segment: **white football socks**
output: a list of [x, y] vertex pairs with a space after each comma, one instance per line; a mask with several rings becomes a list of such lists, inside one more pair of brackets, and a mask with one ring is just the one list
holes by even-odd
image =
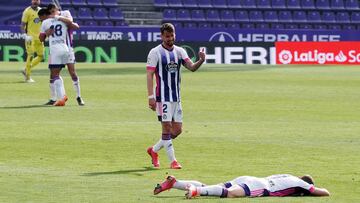
[[163, 145], [164, 144], [162, 139], [160, 139], [153, 147], [153, 151], [156, 153], [162, 149]]
[[80, 86], [80, 81], [78, 77], [77, 76], [77, 80], [73, 80], [73, 83], [74, 89], [77, 95], [77, 97], [81, 97]]
[[65, 95], [65, 91], [63, 81], [61, 77], [59, 75], [59, 78], [56, 78], [54, 82], [55, 90], [57, 98], [57, 100], [63, 99]]
[[[222, 197], [224, 194], [224, 190], [226, 190], [226, 189], [219, 185], [211, 185], [213, 186], [198, 187], [196, 188], [202, 197], [203, 196], [215, 196]], [[226, 195], [227, 197], [227, 194]]]
[[173, 188], [181, 190], [186, 190], [186, 187], [190, 184], [195, 186], [196, 187], [202, 187], [206, 185], [198, 181], [188, 180], [178, 180], [174, 183]]
[[57, 99], [55, 98], [57, 98], [55, 85], [54, 82], [52, 84], [51, 81], [49, 87], [50, 85], [50, 95], [51, 97], [50, 98], [52, 101], [56, 101]]
[[175, 160], [176, 160], [174, 152], [174, 149], [173, 144], [171, 139], [169, 140], [163, 140], [164, 145], [168, 158], [171, 163]]

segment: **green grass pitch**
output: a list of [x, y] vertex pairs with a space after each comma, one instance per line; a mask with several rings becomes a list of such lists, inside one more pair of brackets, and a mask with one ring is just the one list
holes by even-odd
[[153, 197], [152, 189], [170, 173], [181, 179], [196, 179], [209, 184], [219, 183], [241, 175], [265, 176], [280, 173], [289, 173], [297, 175], [312, 174], [317, 185], [327, 188], [333, 196], [324, 198], [307, 197], [224, 199], [204, 197], [189, 201], [199, 202], [360, 202], [360, 66], [288, 66], [204, 65], [198, 72], [192, 73], [183, 69], [182, 92], [182, 101], [184, 113], [183, 134], [174, 141], [177, 159], [184, 167], [180, 170], [171, 170], [164, 151], [160, 152], [161, 170], [150, 169], [150, 160], [145, 150], [160, 138], [160, 126], [154, 113], [148, 109], [146, 87], [145, 64], [77, 64], [78, 73], [80, 77], [83, 97], [86, 103], [84, 107], [77, 106], [71, 80], [65, 69], [62, 73], [69, 99], [65, 107], [43, 107], [49, 96], [48, 79], [49, 72], [43, 63], [33, 71], [34, 84], [25, 84], [19, 71], [24, 63], [0, 63], [0, 202], [185, 202], [184, 192], [172, 190]]

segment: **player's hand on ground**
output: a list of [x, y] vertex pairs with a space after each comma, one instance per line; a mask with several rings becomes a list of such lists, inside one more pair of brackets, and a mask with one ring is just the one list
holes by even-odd
[[149, 108], [153, 110], [154, 112], [156, 108], [156, 102], [154, 98], [150, 98], [148, 99], [149, 107]]
[[201, 61], [205, 61], [206, 55], [204, 51], [204, 48], [202, 48], [202, 49], [199, 53], [199, 58]]

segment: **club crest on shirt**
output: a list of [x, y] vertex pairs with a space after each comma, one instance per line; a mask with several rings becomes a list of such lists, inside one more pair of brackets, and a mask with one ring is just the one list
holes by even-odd
[[39, 18], [35, 18], [33, 21], [35, 22], [33, 23], [37, 23], [36, 24], [40, 22], [40, 19]]
[[166, 65], [166, 70], [171, 73], [174, 73], [178, 71], [178, 64], [173, 61], [172, 61]]

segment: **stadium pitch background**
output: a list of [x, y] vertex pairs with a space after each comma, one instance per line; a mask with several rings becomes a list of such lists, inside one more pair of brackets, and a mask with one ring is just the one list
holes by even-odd
[[[240, 64], [276, 64], [274, 43], [270, 42], [248, 43], [216, 42], [181, 42], [177, 45], [184, 47], [192, 60], [197, 60], [198, 52], [200, 49], [204, 48], [207, 55], [207, 63], [226, 64], [231, 64], [235, 63]], [[101, 41], [77, 40], [75, 42], [75, 47], [76, 61], [79, 62], [111, 63], [124, 62], [146, 62], [148, 53], [151, 49], [159, 44], [159, 42], [139, 42], [117, 41], [111, 41], [107, 40]], [[9, 62], [21, 62], [25, 61], [26, 53], [23, 40], [20, 39], [16, 40], [0, 40], [0, 61]], [[46, 45], [45, 56], [45, 61], [47, 61], [49, 50]]]

